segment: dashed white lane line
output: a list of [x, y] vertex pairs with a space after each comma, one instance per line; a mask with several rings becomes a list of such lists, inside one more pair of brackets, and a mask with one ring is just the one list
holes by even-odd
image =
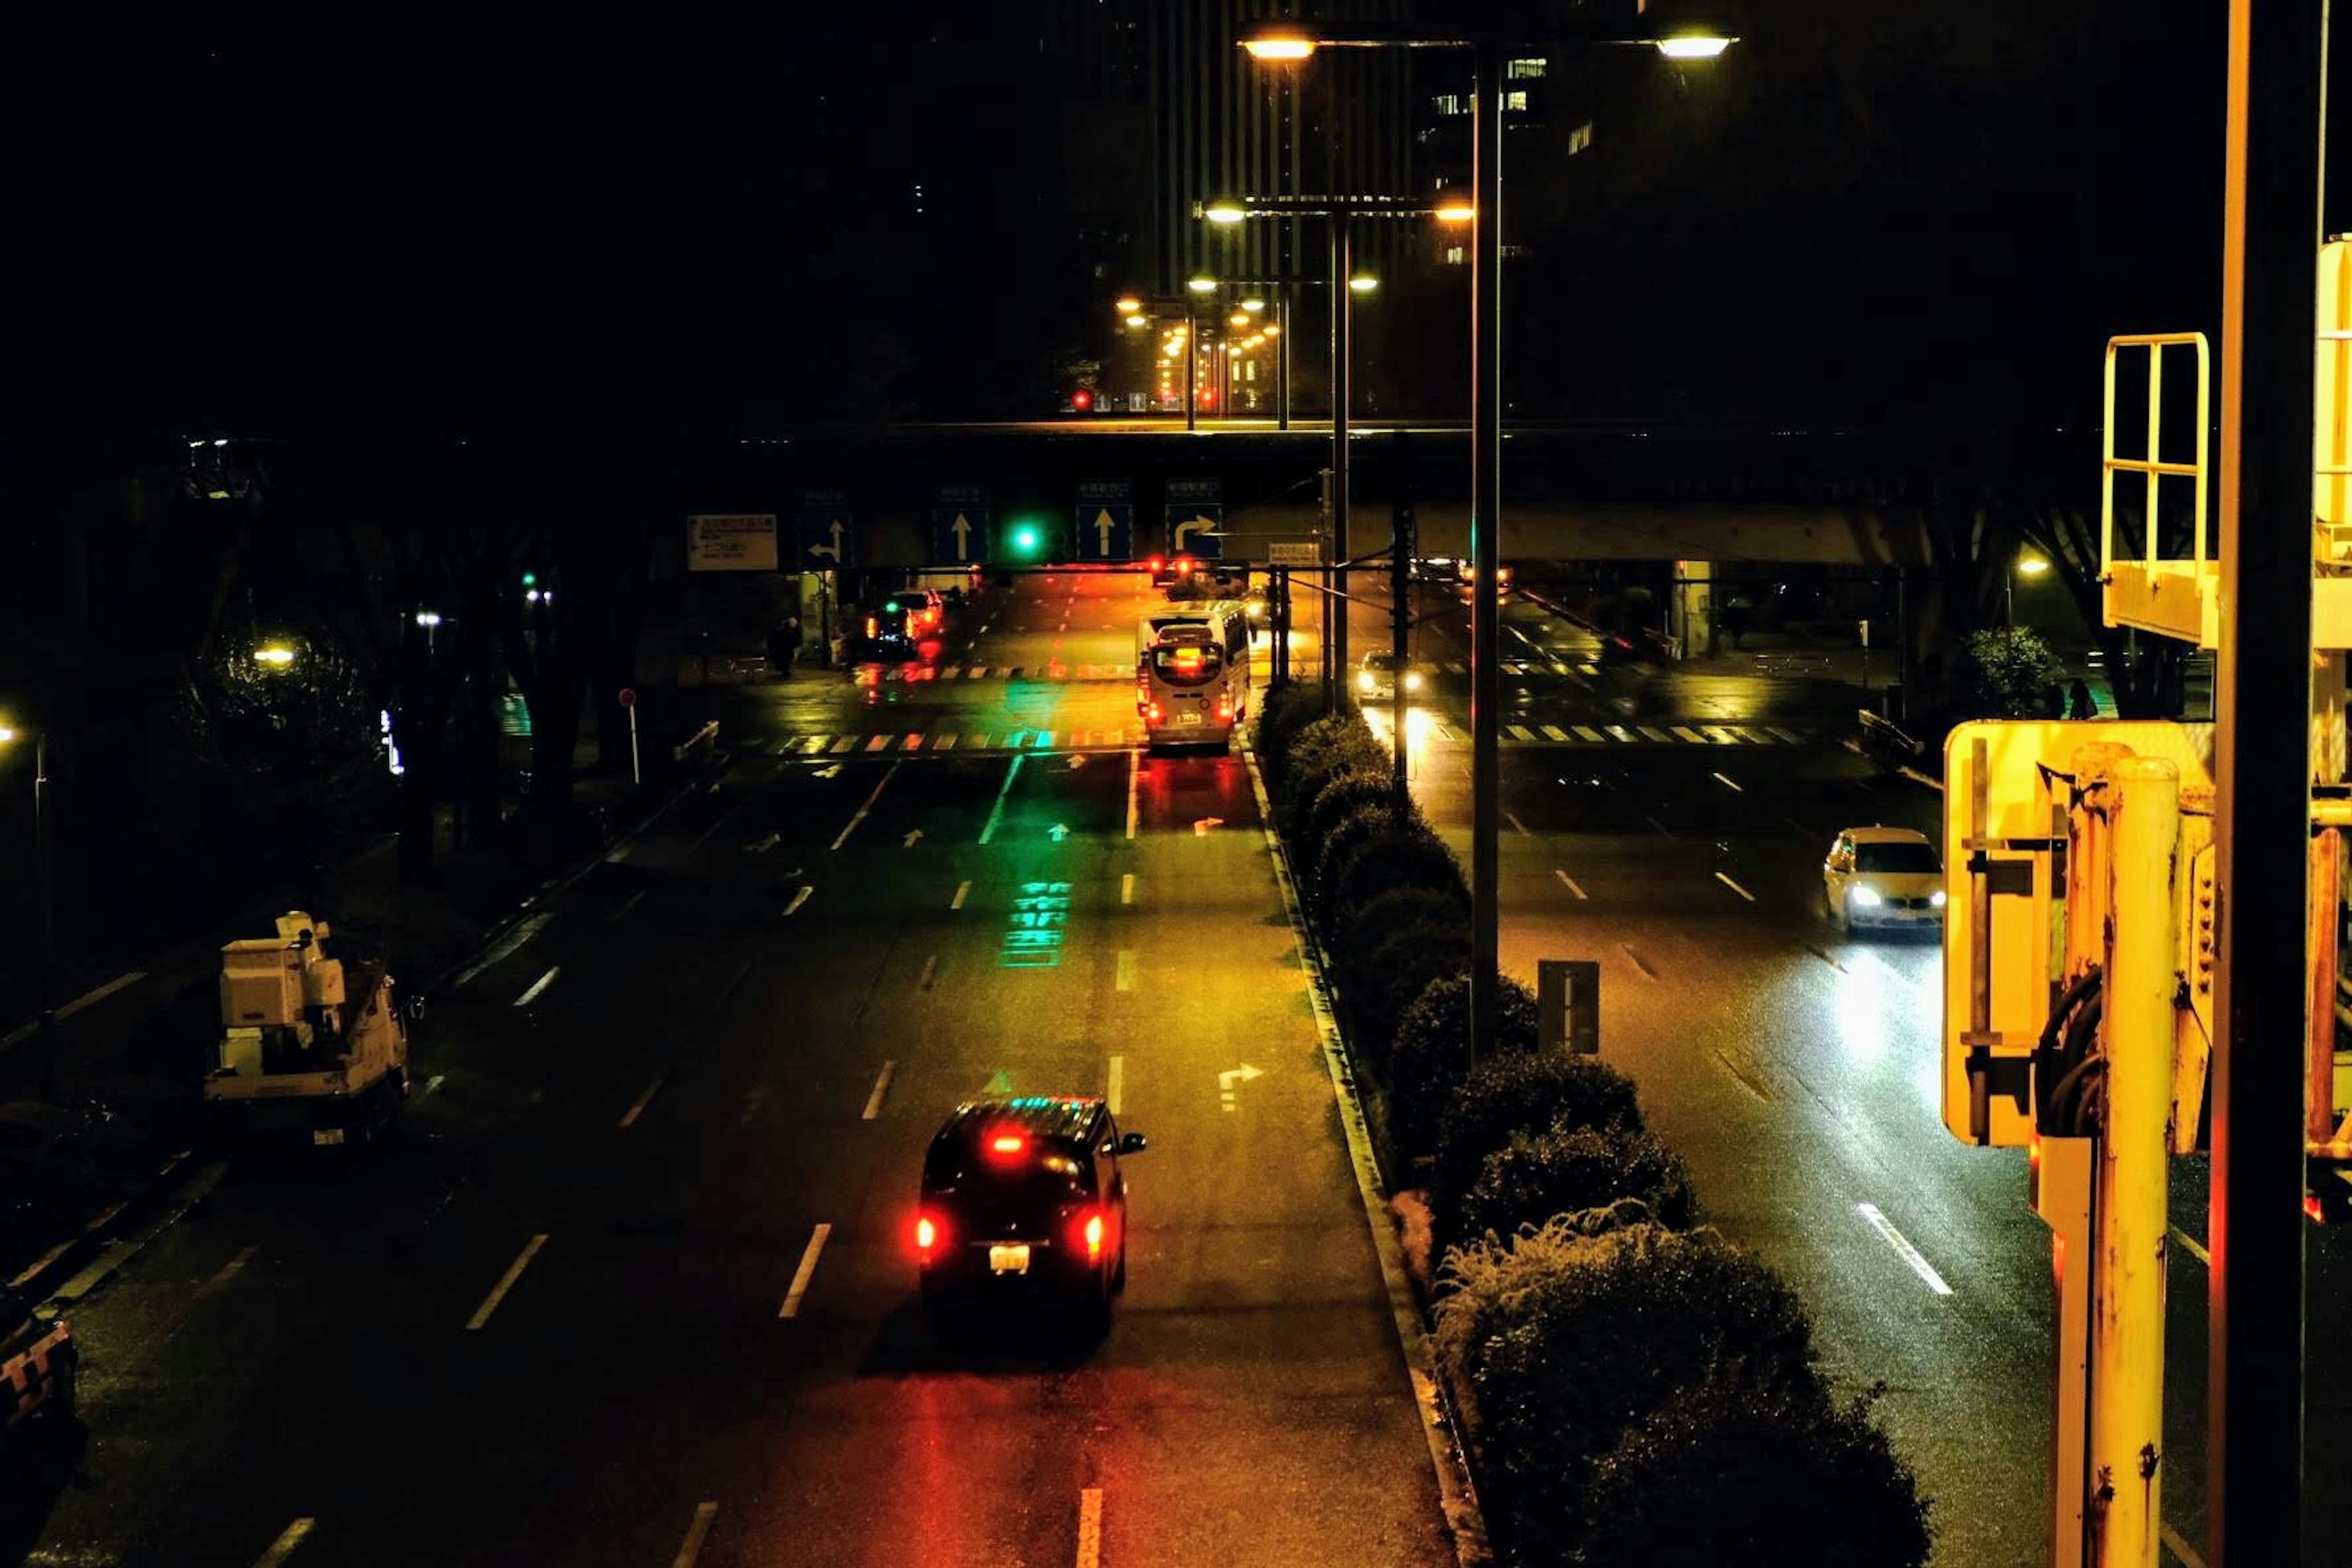
[[551, 966], [516, 999], [512, 1005], [519, 1007], [526, 1006], [538, 998], [559, 976], [561, 970], [559, 966]]
[[1645, 814], [1643, 817], [1660, 835], [1672, 840], [1675, 836], [1654, 815]]
[[2201, 1264], [2210, 1268], [2210, 1253], [2192, 1237], [2177, 1226], [2169, 1230], [2170, 1238], [2184, 1247]]
[[926, 992], [931, 990], [937, 975], [939, 962], [938, 954], [934, 953], [927, 956], [919, 978], [919, 990]]
[[1081, 1490], [1076, 1560], [1076, 1568], [1099, 1568], [1101, 1538], [1102, 1493], [1099, 1488], [1087, 1488]]
[[1578, 900], [1588, 900], [1588, 895], [1573, 879], [1563, 869], [1555, 869], [1555, 877]]
[[1138, 792], [1141, 752], [1131, 748], [1129, 753], [1128, 790], [1126, 825], [1126, 837], [1131, 840], [1137, 837], [1139, 819], [1139, 804]]
[[316, 1519], [305, 1517], [294, 1521], [256, 1562], [255, 1568], [279, 1568], [309, 1537], [316, 1527]]
[[1025, 753], [1016, 752], [1009, 764], [1006, 775], [978, 842], [982, 846], [989, 846], [1002, 819], [1007, 799], [1025, 757]]
[[1719, 771], [1710, 774], [1713, 778], [1736, 793], [1744, 793], [1744, 787]]
[[1717, 879], [1748, 902], [1752, 903], [1756, 902], [1755, 896], [1726, 873], [1718, 870], [1713, 874]]
[[655, 1078], [635, 1102], [630, 1105], [621, 1117], [617, 1124], [620, 1129], [631, 1129], [666, 1082], [667, 1073], [666, 1071]]
[[1874, 1205], [1866, 1202], [1857, 1205], [1857, 1211], [1895, 1250], [1902, 1258], [1933, 1292], [1940, 1296], [1951, 1296], [1952, 1289], [1912, 1243], [1898, 1231]]
[[677, 1552], [673, 1560], [672, 1568], [695, 1568], [712, 1527], [719, 1504], [714, 1500], [698, 1502]]
[[717, 818], [691, 843], [690, 851], [698, 850], [727, 823], [741, 807], [743, 803], [738, 802]]
[[1122, 993], [1131, 992], [1135, 989], [1137, 974], [1137, 952], [1132, 950], [1118, 950], [1116, 958], [1116, 990]]
[[[146, 971], [131, 971], [100, 985], [57, 1007], [51, 1015], [52, 1021], [61, 1021], [145, 977]], [[0, 1038], [0, 1049], [9, 1048], [37, 1033], [40, 1026], [39, 1020], [36, 1019], [11, 1031]]]
[[964, 906], [971, 886], [969, 880], [960, 882], [949, 906], [950, 910], [961, 910]]
[[1130, 905], [1134, 902], [1135, 877], [1132, 873], [1122, 874], [1121, 884], [1120, 901], [1123, 906]]
[[624, 843], [608, 853], [604, 858], [606, 864], [618, 864], [625, 862], [633, 852], [634, 844]]
[[540, 1233], [531, 1237], [467, 1322], [466, 1328], [467, 1331], [477, 1331], [485, 1325], [549, 1238], [548, 1233]]
[[1115, 1054], [1108, 1057], [1106, 1099], [1108, 1108], [1114, 1118], [1121, 1113], [1123, 1092], [1123, 1056]]
[[640, 889], [632, 892], [629, 896], [608, 918], [609, 921], [616, 922], [623, 919], [632, 911], [646, 896], [646, 889]]
[[798, 889], [783, 911], [784, 916], [788, 918], [797, 913], [813, 895], [814, 889], [811, 886], [803, 885]]
[[552, 919], [552, 912], [544, 910], [525, 918], [483, 953], [481, 957], [459, 973], [454, 984], [462, 988], [478, 974], [517, 951]]
[[1532, 837], [1528, 829], [1513, 813], [1504, 812], [1505, 818], [1517, 834], [1524, 837]]
[[882, 1065], [872, 1090], [863, 1110], [861, 1119], [869, 1121], [877, 1120], [884, 1104], [895, 1073], [895, 1060], [886, 1060]]
[[901, 764], [895, 761], [885, 773], [863, 805], [859, 808], [830, 847], [832, 851], [838, 851], [856, 829], [866, 818]]
[[831, 1221], [816, 1224], [780, 1309], [779, 1320], [786, 1320], [796, 1317], [824, 1247], [832, 1228]]

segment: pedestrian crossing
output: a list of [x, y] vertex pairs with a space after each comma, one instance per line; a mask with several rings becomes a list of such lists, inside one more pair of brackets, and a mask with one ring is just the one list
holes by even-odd
[[[1147, 737], [1139, 727], [1067, 731], [1017, 729], [1004, 731], [950, 728], [785, 736], [772, 744], [774, 756], [801, 758], [929, 754], [1000, 754], [1013, 752], [1118, 751], [1144, 746]], [[1739, 748], [1811, 746], [1821, 738], [1803, 731], [1779, 726], [1689, 723], [1573, 725], [1507, 723], [1500, 727], [1506, 745], [1601, 748], [1631, 746]], [[1433, 719], [1428, 722], [1427, 736], [1439, 743], [1467, 745], [1470, 739], [1466, 725]]]
[[[854, 666], [853, 676], [860, 684], [1046, 681], [1051, 682], [1093, 682], [1132, 681], [1137, 674], [1132, 662], [1064, 662], [1008, 666], [975, 663], [930, 665], [911, 661], [893, 664], [868, 663]], [[1522, 679], [1533, 675], [1591, 678], [1601, 673], [1599, 661], [1503, 659], [1498, 666], [1504, 676]], [[1465, 660], [1437, 662], [1427, 667], [1439, 673], [1466, 679], [1469, 668]], [[1270, 656], [1262, 648], [1255, 657], [1254, 668], [1262, 676], [1270, 670]]]

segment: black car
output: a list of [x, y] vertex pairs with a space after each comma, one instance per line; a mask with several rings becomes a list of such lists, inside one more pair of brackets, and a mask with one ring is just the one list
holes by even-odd
[[1065, 1300], [1098, 1321], [1108, 1318], [1112, 1298], [1125, 1287], [1127, 1202], [1120, 1159], [1145, 1149], [1142, 1134], [1118, 1131], [1105, 1102], [1092, 1098], [1021, 1097], [981, 1100], [960, 1105], [932, 1140], [925, 1160], [914, 1235], [923, 1303], [932, 1312], [989, 1294], [1039, 1290]]

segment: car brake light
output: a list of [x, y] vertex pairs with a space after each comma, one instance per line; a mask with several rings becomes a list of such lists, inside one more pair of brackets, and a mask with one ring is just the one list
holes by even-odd
[[1221, 721], [1230, 721], [1232, 717], [1232, 700], [1229, 693], [1221, 692], [1218, 697], [1217, 716]]
[[1147, 712], [1148, 722], [1156, 726], [1162, 721], [1163, 716], [1161, 706], [1156, 700], [1150, 703]]
[[988, 1147], [992, 1154], [1003, 1156], [1017, 1155], [1026, 1148], [1025, 1138], [1016, 1134], [1001, 1134], [992, 1137]]
[[1102, 1253], [1106, 1227], [1103, 1215], [1099, 1210], [1091, 1210], [1085, 1215], [1077, 1226], [1078, 1237], [1086, 1250], [1089, 1263], [1099, 1262]]
[[925, 1214], [918, 1216], [915, 1227], [915, 1240], [918, 1251], [927, 1256], [935, 1249], [944, 1231], [944, 1226], [929, 1215]]

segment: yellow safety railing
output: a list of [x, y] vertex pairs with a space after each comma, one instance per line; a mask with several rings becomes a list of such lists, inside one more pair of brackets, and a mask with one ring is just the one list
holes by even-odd
[[[2142, 474], [2147, 478], [2142, 564], [2152, 571], [2157, 566], [2159, 481], [2168, 477], [2187, 478], [2194, 483], [2193, 562], [2200, 575], [2205, 563], [2209, 499], [2206, 458], [2211, 428], [2210, 350], [2204, 333], [2191, 332], [2118, 335], [2108, 340], [2105, 357], [2102, 434], [2102, 479], [2101, 563], [2103, 581], [2114, 564], [2113, 540], [2115, 477], [2120, 472]], [[2194, 346], [2197, 377], [2196, 458], [2187, 463], [2160, 461], [2164, 350]], [[2117, 360], [2121, 350], [2136, 348], [2148, 350], [2147, 440], [2145, 458], [2120, 458], [2116, 453]]]

